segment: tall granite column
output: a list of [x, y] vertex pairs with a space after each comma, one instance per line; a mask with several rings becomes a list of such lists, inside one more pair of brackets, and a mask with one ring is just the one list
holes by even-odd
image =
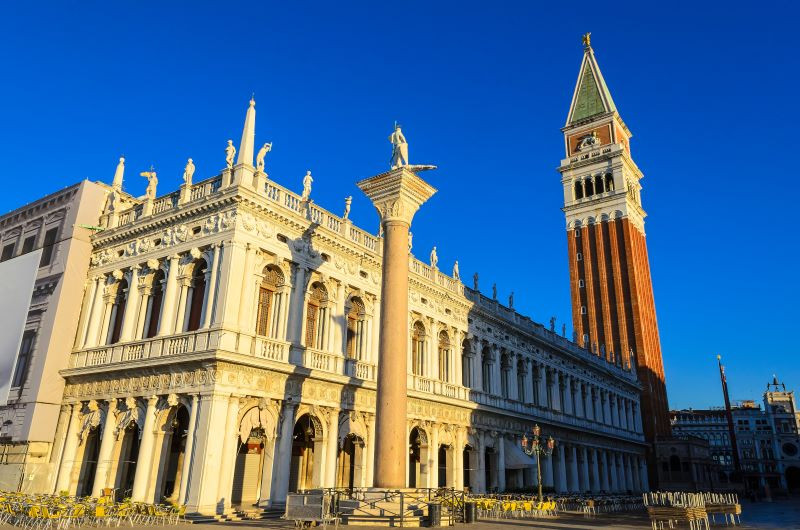
[[[405, 464], [407, 459], [408, 443], [405, 430], [407, 410], [408, 286], [409, 250], [408, 237], [411, 221], [419, 206], [437, 191], [422, 179], [407, 166], [401, 166], [388, 172], [360, 181], [357, 185], [371, 200], [379, 213], [384, 233], [384, 240], [382, 264], [382, 296], [381, 301], [376, 413], [376, 434], [374, 486], [378, 488], [401, 488], [406, 486]], [[426, 168], [414, 167], [418, 170]]]

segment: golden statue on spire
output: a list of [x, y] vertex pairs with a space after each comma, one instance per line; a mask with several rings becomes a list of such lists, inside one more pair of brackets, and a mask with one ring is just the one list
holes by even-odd
[[582, 42], [584, 46], [585, 50], [591, 48], [591, 43], [590, 45], [591, 37], [591, 32], [586, 32], [582, 37]]

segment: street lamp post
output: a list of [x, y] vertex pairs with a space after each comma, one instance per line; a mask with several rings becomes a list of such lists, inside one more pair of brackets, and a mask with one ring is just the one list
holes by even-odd
[[521, 441], [521, 448], [527, 455], [532, 456], [536, 454], [538, 486], [538, 501], [543, 502], [541, 465], [540, 460], [542, 456], [550, 456], [555, 446], [555, 441], [552, 436], [548, 436], [546, 444], [542, 444], [541, 430], [537, 423], [535, 424], [532, 431], [532, 436], [530, 440], [524, 432]]

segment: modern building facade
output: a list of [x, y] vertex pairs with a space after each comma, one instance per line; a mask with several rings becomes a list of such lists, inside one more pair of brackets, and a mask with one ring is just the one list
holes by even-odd
[[[7, 372], [9, 380], [0, 382], [7, 391], [0, 404], [0, 490], [48, 491], [52, 487], [55, 467], [54, 439], [65, 383], [59, 371], [67, 366], [76, 329], [92, 247], [90, 240], [92, 230], [85, 227], [97, 225], [110, 188], [101, 184], [83, 181], [6, 214], [0, 217], [0, 268], [5, 276], [0, 281], [25, 291], [19, 299], [3, 298], [4, 327], [13, 318], [20, 316], [21, 329], [8, 330], [4, 328], [2, 362], [12, 369]], [[20, 285], [25, 274], [32, 274], [32, 285]], [[17, 342], [17, 330], [22, 339]]]
[[[236, 162], [229, 148], [227, 168], [217, 175], [193, 184], [189, 164], [182, 189], [157, 196], [155, 171], [145, 172], [152, 187], [142, 199], [121, 192], [124, 166], [118, 167], [112, 196], [100, 222], [105, 229], [93, 236], [89, 273], [68, 368], [61, 372], [66, 381], [58, 428], [60, 465], [54, 490], [95, 495], [107, 486], [143, 502], [168, 498], [201, 513], [219, 513], [237, 505], [281, 505], [288, 492], [323, 486], [371, 486], [373, 479], [375, 389], [380, 313], [383, 239], [352, 225], [347, 208], [342, 217], [318, 206], [312, 199], [311, 180], [306, 178], [302, 195], [291, 192], [264, 173], [264, 148], [255, 162], [255, 102], [250, 102]], [[537, 423], [558, 441], [554, 454], [543, 461], [543, 484], [557, 491], [640, 491], [648, 488], [637, 371], [600, 357], [461, 282], [456, 271], [452, 276], [413, 257], [409, 258], [408, 363], [407, 383], [409, 402], [405, 426], [408, 438], [408, 486], [468, 488], [480, 492], [533, 486], [535, 463], [519, 449], [519, 439]]]
[[563, 129], [566, 155], [559, 168], [562, 178], [567, 234], [574, 333], [576, 342], [609, 362], [625, 367], [635, 365], [642, 387], [642, 410], [645, 438], [652, 444], [659, 437], [669, 437], [670, 430], [665, 380], [644, 230], [645, 211], [642, 206], [640, 181], [643, 175], [633, 160], [630, 148], [631, 133], [618, 112], [586, 35], [585, 51], [566, 124]]
[[763, 396], [763, 406], [751, 400], [742, 401], [731, 407], [734, 429], [735, 443], [741, 468], [738, 473], [735, 467], [734, 444], [731, 438], [725, 408], [697, 409], [671, 411], [671, 420], [674, 432], [708, 441], [712, 458], [718, 470], [715, 480], [718, 487], [742, 488], [764, 494], [780, 491], [800, 491], [800, 441], [798, 415], [793, 391], [787, 391], [785, 385], [775, 378], [767, 386]]

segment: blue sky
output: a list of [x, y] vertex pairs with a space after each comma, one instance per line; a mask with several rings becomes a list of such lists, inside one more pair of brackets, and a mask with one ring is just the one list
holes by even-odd
[[186, 157], [194, 158], [197, 181], [222, 169], [227, 138], [238, 143], [248, 98], [255, 91], [257, 103], [256, 142], [275, 142], [266, 167], [272, 179], [299, 192], [306, 169], [313, 170], [315, 202], [338, 213], [346, 195], [354, 195], [351, 217], [365, 229], [377, 229], [377, 215], [353, 183], [386, 169], [390, 151], [387, 138], [395, 119], [403, 124], [412, 163], [435, 163], [441, 169], [426, 176], [440, 191], [414, 218], [415, 254], [426, 260], [430, 247], [437, 244], [441, 268], [448, 270], [457, 258], [464, 278], [479, 270], [484, 293], [496, 282], [502, 300], [513, 290], [516, 308], [539, 321], [571, 321], [561, 185], [556, 168], [564, 154], [561, 134], [581, 59], [580, 34], [591, 30], [596, 55], [622, 117], [633, 132], [632, 153], [646, 177], [642, 180], [648, 242], [671, 407], [721, 405], [715, 354], [724, 355], [733, 399], [758, 398], [773, 373], [800, 391], [796, 313], [798, 286], [792, 275], [799, 256], [794, 199], [797, 189], [798, 117], [797, 6], [789, 2], [743, 3], [558, 3], [564, 7], [538, 6], [531, 2], [284, 2], [280, 3], [124, 2], [17, 3], [6, 5], [0, 23], [0, 124], [0, 153], [5, 190], [0, 198], [0, 212], [9, 210], [83, 178], [111, 181], [118, 155], [127, 156], [126, 190], [141, 195], [146, 183], [137, 173], [154, 164], [159, 174], [161, 194], [177, 188]]

